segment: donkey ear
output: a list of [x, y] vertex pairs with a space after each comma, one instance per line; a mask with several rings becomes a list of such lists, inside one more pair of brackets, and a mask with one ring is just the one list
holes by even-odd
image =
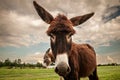
[[34, 6], [38, 14], [42, 19], [44, 21], [49, 24], [50, 24], [53, 19], [54, 19], [52, 15], [46, 11], [46, 10], [36, 3], [36, 1], [33, 1]]
[[87, 20], [94, 15], [94, 13], [91, 13], [81, 16], [74, 17], [69, 20], [73, 23], [73, 26], [77, 26], [83, 23]]
[[48, 53], [50, 52], [50, 48], [45, 52]]

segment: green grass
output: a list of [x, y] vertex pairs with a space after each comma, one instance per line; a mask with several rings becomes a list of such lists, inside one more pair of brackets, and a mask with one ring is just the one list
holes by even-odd
[[[97, 70], [98, 72], [99, 80], [120, 80], [120, 66], [101, 66], [100, 67], [99, 66]], [[82, 78], [84, 79], [80, 79], [83, 80], [90, 80], [87, 78]]]
[[100, 76], [100, 80], [120, 80], [120, 66], [100, 66], [102, 67], [98, 67], [98, 75]]
[[54, 73], [53, 69], [0, 69], [0, 80], [59, 80], [57, 74]]
[[[55, 73], [53, 69], [7, 69], [1, 68], [0, 71], [0, 80], [59, 80], [59, 78], [57, 74]], [[98, 67], [98, 72], [99, 80], [120, 80], [120, 66], [102, 66]], [[83, 78], [80, 80], [88, 80], [88, 78]]]

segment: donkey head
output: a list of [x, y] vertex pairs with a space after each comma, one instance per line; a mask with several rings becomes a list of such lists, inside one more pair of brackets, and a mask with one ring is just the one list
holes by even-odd
[[55, 18], [48, 12], [34, 1], [33, 3], [36, 10], [38, 14], [41, 18], [44, 21], [49, 24], [51, 25], [48, 28], [47, 33], [49, 37], [50, 35], [51, 47], [52, 51], [55, 58], [55, 65], [56, 65], [55, 69], [56, 73], [57, 73], [61, 76], [66, 76], [71, 70], [70, 66], [69, 65], [69, 54], [71, 50], [72, 40], [72, 38], [71, 38], [74, 33], [75, 35], [75, 29], [74, 31], [73, 26], [77, 26], [81, 24], [87, 20], [92, 16], [93, 16], [94, 13], [90, 13], [85, 15], [74, 17], [70, 19], [69, 19], [65, 16], [64, 15], [60, 15], [60, 14], [56, 17]]
[[54, 60], [55, 60], [52, 52], [50, 48], [46, 51], [46, 52], [44, 56], [44, 66], [46, 67], [55, 62]]

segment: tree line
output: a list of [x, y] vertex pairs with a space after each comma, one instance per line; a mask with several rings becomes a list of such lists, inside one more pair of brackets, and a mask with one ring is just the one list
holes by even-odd
[[106, 64], [98, 64], [98, 66], [120, 66], [120, 64], [114, 63], [110, 63]]
[[4, 61], [0, 61], [0, 68], [3, 67], [10, 68], [8, 69], [14, 68], [18, 68], [22, 69], [27, 68], [33, 68], [31, 69], [38, 68], [44, 68], [44, 65], [43, 67], [42, 63], [37, 62], [36, 64], [29, 63], [25, 63], [25, 61], [23, 64], [21, 59], [16, 59], [13, 61], [12, 61], [8, 58]]
[[[25, 61], [23, 64], [21, 59], [16, 59], [13, 61], [11, 61], [8, 57], [6, 60], [2, 61], [0, 61], [0, 68], [3, 67], [5, 67], [9, 69], [14, 68], [21, 68], [19, 69], [29, 68], [33, 69], [38, 68], [45, 68], [45, 66], [41, 65], [43, 64], [38, 62], [35, 64], [29, 63], [25, 63]], [[114, 63], [110, 63], [106, 64], [98, 64], [98, 66], [120, 66], [120, 64]], [[53, 65], [55, 64], [50, 64]]]

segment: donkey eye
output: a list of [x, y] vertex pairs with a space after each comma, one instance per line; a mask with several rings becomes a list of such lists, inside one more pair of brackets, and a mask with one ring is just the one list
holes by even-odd
[[54, 38], [53, 32], [52, 34], [51, 32], [49, 36], [53, 38]]
[[68, 36], [68, 38], [71, 38], [72, 34], [73, 33], [69, 33]]
[[50, 37], [53, 39], [55, 39], [55, 35], [52, 33], [51, 32]]

